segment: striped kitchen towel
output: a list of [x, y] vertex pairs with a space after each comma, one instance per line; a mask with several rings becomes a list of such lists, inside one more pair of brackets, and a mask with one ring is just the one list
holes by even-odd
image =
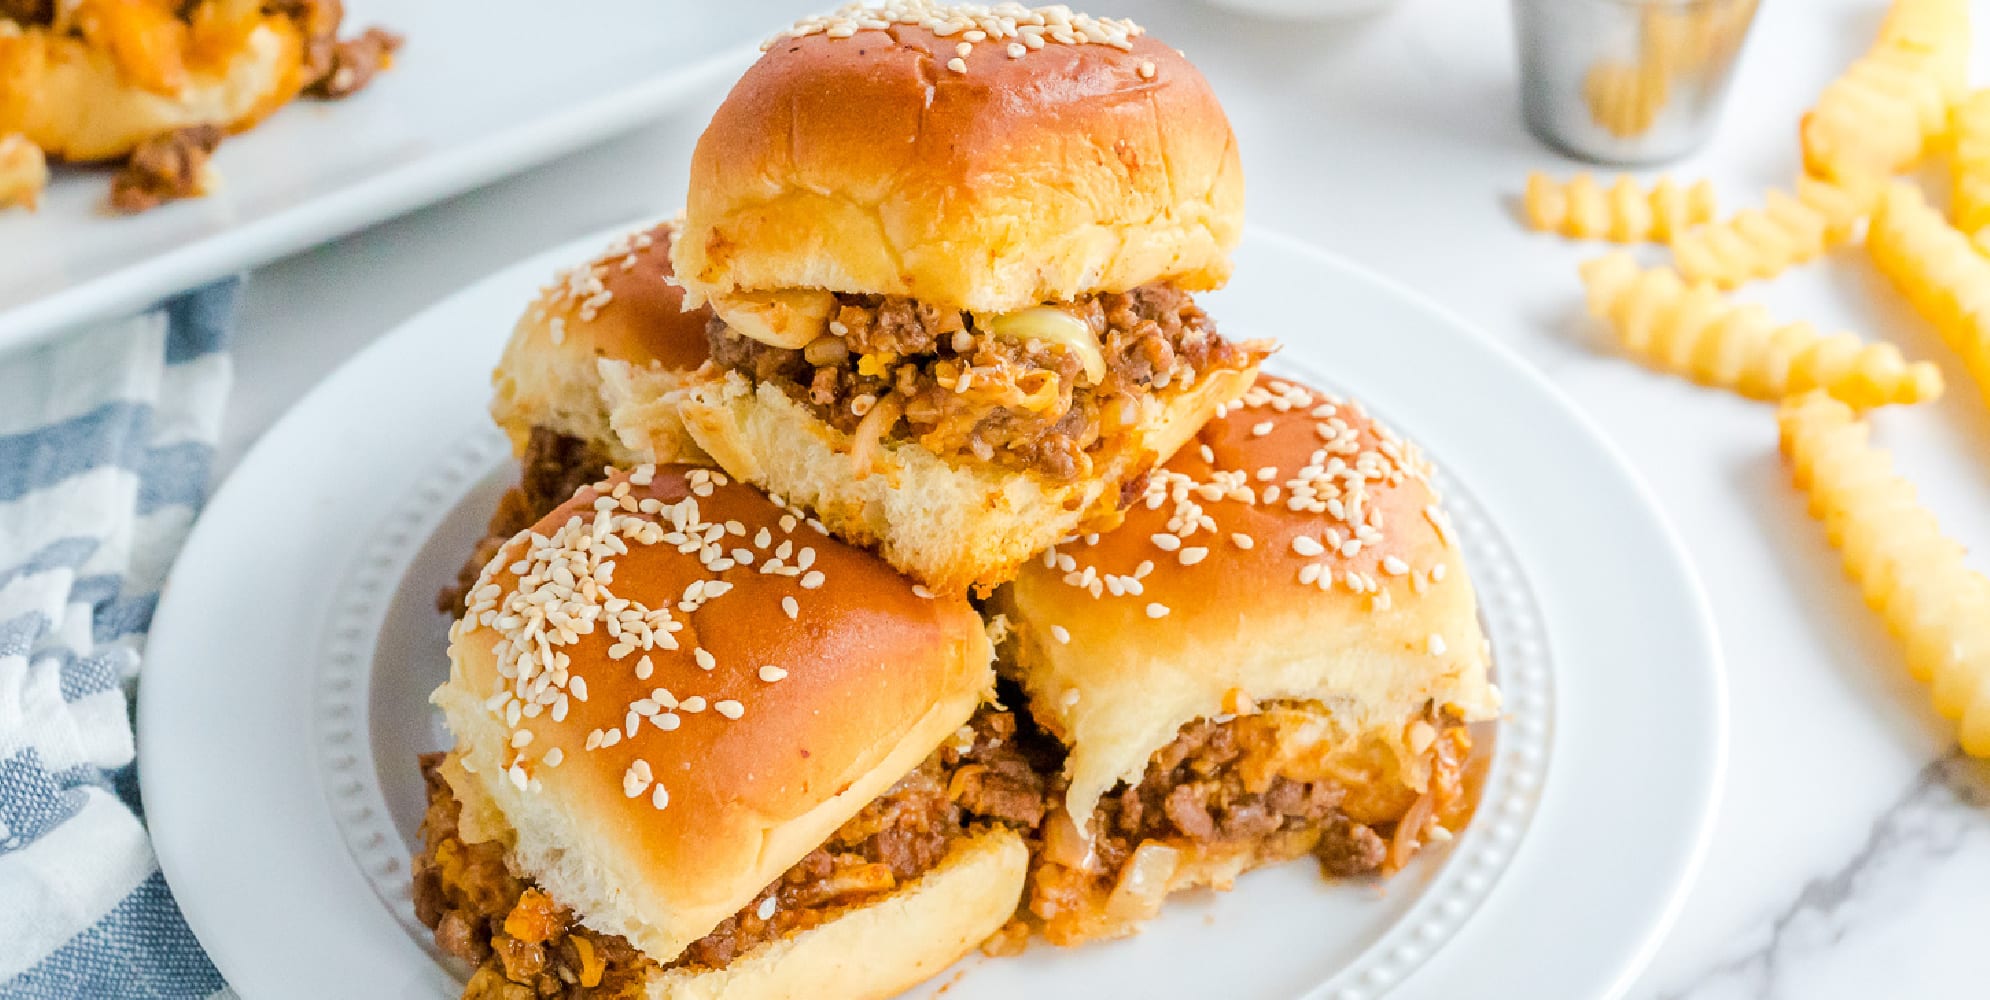
[[136, 783], [131, 703], [146, 633], [164, 576], [202, 501], [231, 373], [227, 342], [238, 282], [232, 280], [183, 296], [146, 315], [92, 327], [32, 351], [0, 358], [0, 999], [21, 1000], [232, 997], [185, 923], [160, 873], [146, 836]]

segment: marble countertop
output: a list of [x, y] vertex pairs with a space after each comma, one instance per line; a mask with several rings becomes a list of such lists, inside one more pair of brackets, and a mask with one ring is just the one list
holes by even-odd
[[[1520, 128], [1508, 7], [1493, 0], [1408, 0], [1357, 21], [1286, 23], [1245, 19], [1192, 1], [1131, 2], [1098, 12], [1131, 14], [1194, 57], [1223, 97], [1241, 139], [1254, 221], [1301, 236], [1410, 284], [1517, 350], [1584, 406], [1654, 487], [1689, 546], [1715, 607], [1727, 661], [1734, 736], [1714, 843], [1677, 926], [1628, 996], [1672, 1000], [1985, 996], [1983, 944], [1990, 927], [1990, 765], [1963, 758], [1876, 618], [1866, 611], [1777, 460], [1772, 408], [1653, 374], [1612, 356], [1582, 312], [1575, 264], [1601, 249], [1522, 231], [1511, 209], [1528, 170], [1575, 171]], [[357, 348], [447, 292], [521, 256], [623, 219], [668, 211], [681, 201], [689, 147], [719, 92], [682, 113], [583, 153], [259, 270], [248, 287], [237, 357], [238, 386], [219, 460], [224, 472], [294, 399]], [[1942, 365], [1952, 391], [1938, 404], [1878, 415], [1875, 429], [1953, 536], [1976, 546], [1975, 566], [1990, 570], [1990, 417], [1956, 360], [1853, 250], [1738, 295], [1789, 317], [1884, 338]], [[1712, 178], [1726, 207], [1739, 207], [1797, 171], [1796, 120], [1822, 86], [1867, 45], [1884, 5], [1877, 0], [1765, 3], [1720, 131], [1702, 152], [1672, 168], [1679, 176]], [[798, 7], [796, 0], [744, 0], [723, 10], [778, 23]], [[1977, 23], [1990, 26], [1990, 3], [1976, 2]]]

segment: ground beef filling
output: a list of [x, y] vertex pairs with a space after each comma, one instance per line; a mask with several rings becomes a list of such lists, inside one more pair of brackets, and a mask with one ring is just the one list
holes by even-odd
[[209, 160], [224, 137], [223, 129], [213, 125], [197, 125], [165, 132], [140, 142], [131, 152], [124, 167], [113, 178], [110, 191], [110, 204], [115, 211], [131, 214], [147, 211], [166, 201], [198, 196], [202, 192]]
[[462, 611], [468, 592], [473, 589], [485, 566], [516, 533], [528, 529], [575, 494], [580, 488], [600, 480], [614, 463], [608, 454], [591, 442], [535, 426], [520, 459], [520, 481], [503, 495], [488, 524], [485, 537], [477, 544], [452, 585], [438, 594], [437, 609], [453, 618]]
[[887, 440], [911, 440], [939, 455], [965, 455], [1066, 482], [1085, 477], [1099, 458], [1113, 454], [1140, 420], [1140, 403], [1171, 387], [1186, 388], [1208, 372], [1248, 365], [1251, 352], [1222, 338], [1189, 294], [1166, 283], [1084, 297], [1068, 305], [1099, 337], [1107, 371], [1097, 385], [1085, 378], [1080, 358], [1060, 346], [995, 337], [979, 329], [970, 313], [936, 308], [906, 297], [839, 295], [828, 333], [802, 349], [779, 349], [739, 335], [715, 318], [709, 328], [713, 359], [720, 367], [781, 386], [822, 420], [854, 436], [875, 407], [886, 406], [889, 426], [867, 425]]
[[[1199, 720], [1184, 727], [1176, 739], [1153, 756], [1139, 784], [1123, 786], [1101, 800], [1091, 821], [1093, 860], [1059, 863], [1054, 832], [1047, 829], [1032, 872], [1029, 908], [1052, 943], [1067, 944], [1123, 933], [1136, 918], [1114, 910], [1113, 894], [1136, 851], [1144, 844], [1162, 844], [1179, 851], [1182, 865], [1235, 860], [1247, 868], [1313, 854], [1330, 878], [1374, 874], [1401, 862], [1391, 854], [1394, 824], [1379, 829], [1351, 820], [1342, 809], [1347, 790], [1333, 781], [1298, 781], [1279, 773], [1275, 764], [1282, 730], [1274, 715], [1256, 713], [1218, 722]], [[1438, 741], [1439, 794], [1463, 797], [1457, 784], [1469, 746], [1463, 726], [1448, 726]]]
[[591, 1000], [641, 997], [648, 973], [660, 967], [722, 968], [754, 947], [818, 926], [846, 910], [872, 903], [932, 869], [973, 825], [998, 821], [1030, 828], [1042, 820], [1047, 791], [1039, 769], [1024, 756], [1014, 717], [1003, 710], [983, 709], [958, 738], [877, 799], [735, 914], [665, 967], [638, 952], [624, 938], [590, 932], [540, 890], [508, 869], [499, 844], [463, 842], [458, 833], [459, 805], [437, 771], [441, 754], [422, 759], [430, 802], [422, 826], [424, 849], [414, 862], [413, 896], [418, 917], [434, 930], [438, 948], [478, 966], [465, 992], [466, 1000], [532, 1000], [551, 997]]

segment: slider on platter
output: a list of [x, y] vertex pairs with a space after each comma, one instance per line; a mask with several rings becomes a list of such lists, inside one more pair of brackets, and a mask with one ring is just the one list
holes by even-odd
[[415, 872], [415, 906], [443, 949], [476, 965], [466, 998], [577, 997], [884, 997], [929, 976], [1010, 922], [1023, 893], [1027, 848], [1013, 825], [977, 811], [976, 787], [990, 771], [1016, 772], [1013, 717], [987, 702], [994, 680], [984, 624], [962, 597], [935, 597], [873, 555], [837, 541], [796, 513], [713, 469], [641, 466], [585, 489], [510, 543], [487, 566], [452, 634], [450, 679], [433, 694], [457, 746], [424, 762], [431, 797]]
[[[772, 42], [720, 106], [693, 153], [686, 217], [671, 256], [689, 302], [712, 309], [710, 377], [685, 391], [681, 418], [698, 445], [729, 472], [809, 509], [841, 537], [876, 548], [895, 566], [945, 594], [994, 585], [1061, 536], [1112, 525], [1126, 491], [1250, 382], [1265, 346], [1223, 339], [1193, 296], [1224, 284], [1242, 224], [1243, 183], [1233, 133], [1210, 87], [1180, 53], [1128, 23], [1054, 8], [940, 6], [918, 0], [894, 0], [807, 20]], [[640, 437], [644, 418], [617, 408], [616, 426]]]
[[1116, 531], [1067, 538], [1026, 567], [991, 603], [1009, 629], [1000, 669], [1022, 684], [1029, 714], [1067, 748], [1062, 798], [1043, 825], [1027, 906], [1049, 940], [1063, 944], [1128, 933], [1157, 912], [1166, 893], [1196, 885], [1226, 886], [1244, 869], [1314, 853], [1330, 876], [1392, 871], [1462, 818], [1470, 723], [1493, 718], [1499, 704], [1463, 558], [1418, 449], [1367, 416], [1359, 405], [1283, 379], [1264, 377], [1240, 401], [1229, 404], [1149, 480]]
[[[620, 237], [591, 261], [563, 272], [540, 292], [517, 322], [492, 375], [491, 416], [508, 437], [520, 467], [519, 482], [502, 497], [483, 540], [438, 604], [447, 613], [459, 612], [463, 596], [497, 548], [613, 467], [625, 468], [643, 461], [696, 461], [704, 457], [675, 418], [675, 394], [707, 359], [707, 309], [684, 309], [683, 292], [672, 280], [669, 255], [676, 224], [665, 223]], [[610, 386], [633, 417], [640, 417], [640, 436], [633, 443], [623, 440], [610, 424]]]

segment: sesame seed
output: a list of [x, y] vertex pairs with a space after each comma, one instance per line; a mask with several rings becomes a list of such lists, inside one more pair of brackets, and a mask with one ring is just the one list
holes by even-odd
[[1447, 568], [1445, 564], [1440, 562], [1433, 565], [1428, 573], [1433, 582], [1440, 582], [1445, 579], [1447, 572]]
[[513, 733], [509, 742], [512, 748], [519, 749], [527, 746], [533, 741], [534, 735], [533, 731], [528, 729], [521, 729]]
[[1326, 550], [1319, 540], [1307, 535], [1300, 535], [1292, 539], [1291, 546], [1292, 550], [1298, 555], [1306, 557], [1315, 557], [1323, 554]]
[[542, 758], [542, 762], [549, 767], [557, 767], [564, 761], [564, 751], [559, 747], [553, 747], [546, 751]]
[[662, 731], [668, 732], [677, 730], [680, 726], [682, 721], [680, 716], [669, 712], [662, 712], [649, 717], [650, 723], [656, 728]]
[[1201, 547], [1191, 547], [1180, 550], [1178, 558], [1182, 565], [1191, 566], [1201, 562], [1208, 554], [1208, 549]]
[[1138, 73], [1144, 79], [1153, 79], [1156, 74], [1156, 69], [1155, 64], [1150, 61], [1143, 61], [1138, 68]]
[[786, 616], [793, 620], [798, 619], [799, 609], [798, 601], [791, 595], [787, 595], [782, 598], [781, 605]]
[[653, 807], [659, 810], [665, 809], [669, 803], [669, 795], [664, 785], [656, 784], [651, 795], [651, 800]]
[[1051, 625], [1050, 632], [1054, 639], [1061, 644], [1069, 644], [1071, 640], [1070, 632], [1062, 625]]
[[768, 896], [759, 903], [755, 911], [757, 918], [763, 921], [770, 920], [777, 910], [777, 902], [774, 896]]
[[1075, 688], [1071, 688], [1066, 690], [1059, 700], [1066, 709], [1075, 706], [1081, 699], [1081, 693], [1079, 689]]
[[716, 665], [716, 657], [701, 646], [693, 649], [694, 660], [700, 669], [708, 671], [715, 669]]
[[964, 74], [968, 71], [963, 59], [956, 57], [948, 60], [947, 65], [948, 69], [954, 72]]
[[1175, 535], [1166, 533], [1158, 533], [1151, 536], [1151, 540], [1153, 544], [1164, 551], [1173, 552], [1180, 548], [1182, 543], [1181, 538]]
[[649, 766], [646, 761], [638, 759], [630, 764], [623, 777], [623, 790], [626, 797], [632, 799], [639, 797], [650, 787], [653, 781]]
[[1317, 582], [1322, 572], [1322, 566], [1318, 563], [1309, 563], [1301, 567], [1298, 574], [1298, 580], [1301, 585], [1311, 585]]
[[738, 700], [720, 700], [713, 705], [713, 709], [721, 715], [728, 719], [736, 720], [742, 717], [744, 713], [744, 707]]
[[1251, 535], [1243, 533], [1232, 533], [1230, 537], [1232, 542], [1237, 548], [1247, 550], [1252, 549], [1255, 543], [1254, 539]]
[[774, 665], [764, 665], [759, 669], [758, 674], [761, 680], [770, 683], [777, 682], [784, 679], [788, 676], [788, 671]]
[[638, 660], [634, 673], [638, 680], [647, 680], [652, 676], [654, 669], [654, 664], [646, 654]]
[[1382, 564], [1384, 570], [1391, 575], [1401, 576], [1408, 573], [1409, 567], [1405, 561], [1395, 556], [1388, 556], [1383, 559]]
[[1027, 53], [1028, 49], [1022, 43], [1012, 42], [1008, 44], [1006, 51], [1010, 58], [1015, 59], [1021, 58]]
[[1169, 614], [1170, 610], [1166, 605], [1156, 602], [1147, 604], [1145, 611], [1148, 618], [1153, 619], [1158, 619], [1164, 617]]
[[1253, 425], [1251, 432], [1254, 437], [1262, 437], [1267, 435], [1274, 429], [1274, 421], [1266, 420]]
[[1199, 447], [1199, 454], [1205, 462], [1214, 464], [1215, 460], [1215, 456], [1212, 448], [1208, 444], [1204, 444]]
[[932, 591], [922, 584], [914, 583], [911, 588], [913, 594], [918, 597], [925, 599], [933, 599], [934, 595]]
[[963, 58], [971, 54], [973, 46], [971, 42], [965, 41], [956, 44], [956, 55]]

